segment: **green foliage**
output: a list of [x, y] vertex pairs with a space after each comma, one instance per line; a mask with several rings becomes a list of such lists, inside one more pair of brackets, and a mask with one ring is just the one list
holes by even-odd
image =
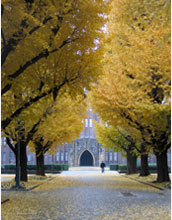
[[44, 166], [46, 172], [46, 170], [53, 171], [59, 171], [68, 170], [69, 166], [70, 165], [64, 164], [47, 164], [45, 165]]
[[36, 165], [30, 164], [27, 165], [27, 170], [36, 170]]
[[[123, 164], [115, 164], [117, 165], [111, 164], [110, 166], [109, 164], [110, 170], [114, 170], [120, 172], [118, 173], [123, 173], [124, 171], [124, 174], [127, 170], [127, 165]], [[150, 163], [148, 164], [149, 170], [149, 172], [152, 173], [157, 173], [157, 164], [155, 163]], [[142, 166], [138, 165], [137, 166], [138, 173], [140, 171], [141, 167]], [[169, 166], [169, 168], [169, 173], [171, 170]]]
[[121, 173], [126, 173], [127, 171], [127, 165], [125, 164], [119, 164], [118, 167], [118, 172]]
[[[44, 165], [45, 171], [60, 171], [67, 170], [69, 169], [69, 165], [65, 164], [46, 164]], [[13, 170], [13, 172], [16, 168], [16, 165], [14, 164], [6, 164], [3, 169], [6, 170], [11, 170], [9, 171]], [[28, 166], [27, 164], [27, 169], [31, 171], [32, 170], [36, 170], [36, 165], [33, 165], [29, 164]]]
[[97, 140], [98, 138], [99, 143], [101, 143], [105, 148], [110, 149], [117, 151], [124, 151], [126, 150], [129, 143], [127, 139], [124, 137], [128, 135], [127, 134], [126, 131], [122, 130], [120, 133], [120, 129], [113, 126], [106, 126], [103, 124], [101, 124], [95, 123], [96, 134]]
[[3, 165], [4, 168], [2, 169], [11, 170], [15, 170], [16, 169], [16, 165], [14, 164], [7, 164]]
[[105, 126], [104, 124], [100, 124], [96, 123], [95, 122], [96, 136], [98, 140], [100, 144], [101, 143], [104, 148], [110, 149], [117, 152], [120, 151], [121, 154], [125, 157], [126, 157], [126, 151], [129, 150], [134, 154], [132, 155], [139, 155], [140, 151], [140, 142], [135, 139], [135, 135], [128, 133], [127, 130], [125, 130], [118, 126], [119, 127], [111, 126]]
[[109, 166], [110, 170], [114, 170], [117, 171], [118, 169], [118, 164], [110, 164]]

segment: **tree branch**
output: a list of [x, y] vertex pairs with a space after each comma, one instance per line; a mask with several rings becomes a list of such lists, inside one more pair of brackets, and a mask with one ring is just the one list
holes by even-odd
[[35, 133], [38, 129], [38, 125], [39, 126], [41, 122], [41, 118], [36, 124], [34, 124], [32, 128], [28, 133], [26, 141], [28, 144], [29, 142], [33, 137]]
[[[53, 51], [48, 51], [48, 49], [46, 49], [36, 56], [30, 60], [26, 62], [23, 66], [19, 66], [21, 67], [14, 73], [8, 76], [9, 79], [14, 79], [18, 77], [22, 73], [29, 67], [41, 59], [44, 58], [48, 57], [49, 55], [56, 52], [67, 44], [73, 42], [79, 38], [76, 38], [72, 40], [69, 39], [68, 41], [68, 39], [63, 41], [61, 45], [57, 48], [52, 50]], [[1, 91], [1, 95], [3, 95], [8, 91], [9, 91], [12, 85], [12, 83], [8, 83]]]
[[53, 143], [54, 142], [48, 141], [44, 147], [44, 149], [43, 153], [45, 154], [50, 148]]
[[[115, 145], [116, 143], [109, 135], [108, 137], [112, 143], [113, 142]], [[125, 151], [128, 149], [123, 146], [121, 144], [120, 147]]]
[[[17, 47], [19, 43], [27, 37], [27, 34], [22, 34], [24, 33], [23, 29], [29, 27], [26, 25], [20, 25], [23, 26], [18, 32], [13, 34], [12, 36], [8, 41], [5, 47], [3, 48], [2, 49], [1, 61], [1, 65], [2, 67], [6, 60], [6, 59], [10, 52], [12, 52], [14, 49], [14, 47]], [[39, 25], [34, 27], [28, 32], [30, 36], [31, 35], [36, 31], [39, 30], [42, 26], [43, 25]], [[44, 19], [42, 24], [45, 25], [48, 21], [52, 19], [51, 15], [50, 17]], [[24, 21], [21, 22], [21, 23], [22, 24]]]
[[3, 119], [1, 125], [3, 130], [4, 129], [11, 123], [11, 122], [15, 117], [19, 116], [22, 111], [27, 109], [28, 107], [37, 102], [43, 98], [47, 96], [52, 93], [53, 93], [54, 89], [57, 89], [58, 91], [59, 93], [59, 91], [61, 88], [61, 87], [65, 85], [66, 81], [63, 82], [56, 88], [57, 87], [49, 89], [49, 91], [47, 92], [45, 92], [33, 98], [30, 98], [30, 100], [24, 104], [23, 105], [23, 106], [19, 108], [9, 117], [4, 120]]
[[3, 47], [7, 46], [6, 45], [6, 41], [5, 38], [2, 27], [1, 29], [1, 34], [3, 41]]
[[6, 137], [6, 141], [11, 150], [16, 154], [17, 153], [15, 147], [14, 148], [11, 142], [9, 137]]

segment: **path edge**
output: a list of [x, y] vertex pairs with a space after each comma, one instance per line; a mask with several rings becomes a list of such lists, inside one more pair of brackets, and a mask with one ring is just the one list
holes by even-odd
[[144, 181], [133, 178], [126, 175], [123, 175], [119, 174], [122, 176], [129, 179], [139, 182], [143, 184], [151, 186], [160, 190], [163, 191], [168, 190], [166, 188], [158, 186], [155, 185]]

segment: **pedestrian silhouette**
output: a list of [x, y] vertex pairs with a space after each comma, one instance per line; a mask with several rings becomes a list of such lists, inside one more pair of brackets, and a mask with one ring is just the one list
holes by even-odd
[[104, 172], [104, 170], [105, 166], [106, 166], [104, 162], [102, 161], [100, 165], [102, 173]]

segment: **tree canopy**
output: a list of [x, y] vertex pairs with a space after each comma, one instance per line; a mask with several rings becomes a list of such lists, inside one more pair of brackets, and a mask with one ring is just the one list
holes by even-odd
[[[170, 1], [141, 1], [129, 0], [119, 1], [112, 2], [112, 11], [108, 29], [109, 33], [108, 44], [106, 48], [107, 52], [105, 56], [104, 69], [104, 75], [95, 86], [91, 94], [91, 98], [93, 107], [100, 117], [110, 125], [116, 126], [120, 126], [134, 134], [137, 139], [143, 139], [152, 145], [153, 141], [155, 146], [155, 140], [158, 140], [164, 133], [169, 136], [170, 98], [171, 67], [170, 64], [171, 60], [170, 55]], [[158, 147], [156, 147], [157, 151], [162, 151]]]
[[102, 51], [100, 46], [103, 41], [104, 33], [102, 28], [106, 21], [106, 16], [103, 16], [109, 11], [108, 1], [78, 1], [74, 0], [58, 1], [10, 1], [4, 0], [2, 3], [2, 30], [1, 28], [2, 38], [1, 42], [2, 50], [2, 129], [6, 128], [16, 117], [22, 118], [21, 113], [29, 109], [28, 108], [41, 100], [48, 100], [51, 95], [55, 101], [59, 92], [67, 91], [73, 96], [79, 93], [83, 93], [83, 88], [89, 89], [90, 83], [96, 80], [101, 71], [99, 66], [102, 56]]
[[128, 142], [127, 137], [128, 133], [123, 130], [119, 130], [121, 129], [111, 126], [106, 126], [102, 124], [97, 123], [95, 124], [96, 132], [96, 136], [98, 140], [98, 142], [102, 144], [102, 147], [118, 152], [120, 152], [123, 154], [125, 154], [129, 144], [129, 140]]
[[53, 106], [46, 116], [47, 117], [43, 117], [37, 131], [34, 135], [31, 141], [30, 145], [30, 149], [31, 151], [35, 151], [35, 143], [39, 141], [37, 140], [43, 139], [42, 143], [44, 147], [45, 146], [51, 146], [45, 149], [45, 153], [48, 149], [51, 153], [55, 152], [56, 148], [62, 146], [67, 143], [69, 143], [77, 137], [79, 137], [81, 132], [83, 129], [83, 124], [82, 122], [86, 115], [86, 109], [87, 105], [86, 104], [83, 100], [82, 96], [77, 96], [77, 100], [73, 100], [68, 96], [70, 95], [65, 94], [64, 96], [59, 99], [57, 103]]

